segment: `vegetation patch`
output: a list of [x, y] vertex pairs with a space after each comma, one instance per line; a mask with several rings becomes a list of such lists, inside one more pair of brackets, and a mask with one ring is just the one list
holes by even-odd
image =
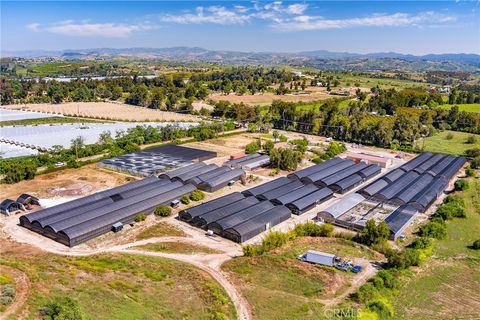
[[200, 253], [213, 254], [220, 253], [222, 252], [205, 246], [192, 244], [183, 242], [162, 242], [160, 243], [152, 243], [136, 247], [132, 247], [132, 249], [137, 249], [149, 251], [171, 253], [194, 254]]
[[152, 226], [148, 227], [143, 230], [136, 236], [136, 240], [140, 240], [152, 238], [156, 237], [175, 236], [183, 237], [187, 235], [183, 231], [176, 227], [168, 223], [164, 222], [160, 222]]

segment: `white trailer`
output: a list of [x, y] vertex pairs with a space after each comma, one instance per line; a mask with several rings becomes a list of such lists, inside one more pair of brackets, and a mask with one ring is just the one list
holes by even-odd
[[304, 254], [300, 256], [299, 257], [300, 260], [311, 263], [324, 265], [327, 266], [334, 266], [337, 259], [337, 257], [333, 254], [326, 253], [313, 250], [309, 250]]

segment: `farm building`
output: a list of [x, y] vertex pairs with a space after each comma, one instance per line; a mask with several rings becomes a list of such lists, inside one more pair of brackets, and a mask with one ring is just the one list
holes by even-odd
[[286, 177], [282, 177], [268, 182], [255, 187], [249, 189], [242, 192], [245, 196], [252, 196], [256, 197], [256, 196], [273, 189], [278, 188], [292, 181]]
[[276, 205], [285, 205], [291, 203], [312, 193], [320, 189], [316, 186], [312, 184], [307, 184], [286, 194], [280, 196], [269, 200]]
[[343, 194], [353, 189], [363, 183], [364, 179], [363, 178], [360, 174], [353, 174], [349, 176], [334, 183], [329, 186], [335, 193]]
[[341, 162], [342, 162], [342, 159], [341, 159], [337, 157], [334, 158], [319, 164], [300, 170], [297, 171], [292, 173], [287, 176], [288, 178], [293, 179], [301, 180], [301, 179], [310, 175], [316, 172], [318, 172]]
[[213, 210], [217, 209], [244, 199], [245, 197], [241, 192], [235, 192], [224, 196], [201, 204], [194, 207], [185, 209], [180, 212], [179, 217], [182, 220], [188, 222], [192, 221], [193, 219]]
[[354, 161], [356, 163], [362, 162], [369, 165], [373, 164], [376, 165], [381, 168], [387, 168], [391, 166], [392, 164], [392, 159], [384, 157], [377, 156], [363, 153], [358, 153], [348, 152], [343, 155], [346, 159]]
[[179, 182], [172, 182], [155, 177], [151, 177], [107, 190], [52, 207], [28, 214], [20, 217], [20, 225], [71, 247], [111, 231], [114, 225], [132, 223], [137, 214], [141, 213], [146, 214], [152, 213], [155, 208], [162, 204], [168, 204], [184, 195], [191, 193], [196, 188], [191, 184], [184, 185]]
[[374, 199], [378, 201], [383, 202], [390, 200], [396, 195], [401, 192], [406, 188], [410, 186], [419, 176], [419, 174], [413, 171], [405, 173], [397, 180], [389, 185], [373, 196]]
[[391, 230], [391, 234], [390, 239], [394, 240], [398, 239], [402, 234], [411, 224], [414, 220], [418, 211], [414, 207], [410, 205], [403, 205], [398, 208], [385, 219], [385, 221]]
[[348, 160], [341, 160], [341, 162], [340, 162], [316, 172], [309, 174], [304, 177], [300, 179], [303, 183], [315, 183], [320, 180], [328, 177], [342, 170], [355, 165], [352, 161]]
[[335, 222], [335, 220], [365, 200], [365, 199], [362, 195], [355, 193], [346, 196], [330, 206], [317, 214], [317, 218], [318, 218], [330, 223]]
[[304, 197], [292, 202], [285, 205], [291, 210], [293, 214], [300, 215], [313, 208], [318, 204], [326, 201], [333, 197], [333, 193], [331, 189], [327, 188], [322, 188]]
[[214, 192], [228, 185], [230, 185], [236, 181], [241, 179], [245, 174], [244, 169], [237, 168], [232, 170], [222, 173], [221, 174], [204, 180], [203, 182], [199, 183], [198, 188], [205, 191], [210, 192]]
[[146, 150], [141, 152], [133, 153], [109, 159], [103, 160], [98, 164], [101, 167], [105, 167], [119, 171], [128, 172], [135, 175], [143, 176], [147, 176], [169, 170], [186, 166], [196, 162], [206, 160], [216, 157], [216, 153], [208, 151], [185, 147], [183, 146], [168, 145]]
[[295, 190], [304, 186], [304, 184], [297, 180], [295, 180], [272, 190], [267, 191], [257, 195], [256, 198], [263, 201], [266, 200], [271, 200], [291, 192]]
[[232, 168], [240, 168], [246, 170], [253, 170], [260, 167], [268, 165], [270, 162], [270, 157], [267, 155], [262, 155], [258, 153], [253, 153], [255, 154], [250, 154], [243, 157], [237, 158], [226, 162], [224, 165], [228, 166]]
[[39, 200], [39, 199], [35, 197], [28, 194], [22, 194], [17, 198], [16, 202], [17, 202], [25, 206], [26, 205], [40, 205]]
[[24, 210], [24, 208], [22, 204], [13, 200], [9, 199], [4, 199], [0, 204], [0, 212], [5, 215], [8, 216], [12, 213], [20, 210]]
[[170, 171], [162, 173], [158, 176], [159, 178], [164, 179], [169, 179], [169, 180], [173, 179], [173, 178], [188, 172], [199, 169], [206, 166], [207, 165], [203, 162], [200, 162], [189, 165]]
[[291, 214], [290, 210], [284, 206], [275, 206], [275, 207], [255, 217], [233, 227], [224, 230], [223, 235], [226, 238], [231, 240], [235, 242], [241, 243], [246, 241], [268, 230], [272, 227], [290, 218]]
[[241, 200], [208, 212], [200, 216], [195, 217], [192, 221], [193, 224], [198, 227], [205, 227], [209, 224], [213, 222], [224, 218], [229, 216], [233, 214], [244, 210], [260, 202], [259, 200], [253, 197], [247, 197]]
[[325, 178], [315, 181], [315, 184], [321, 187], [329, 187], [337, 182], [350, 176], [366, 168], [368, 166], [367, 165], [363, 163], [358, 163], [360, 164], [353, 165], [341, 170], [340, 170], [333, 174]]
[[186, 181], [186, 183], [190, 183], [196, 186], [197, 186], [204, 181], [224, 173], [232, 170], [228, 167], [224, 166], [220, 167], [218, 167], [215, 169], [202, 174], [196, 176]]
[[215, 164], [209, 164], [211, 165], [206, 165], [196, 169], [185, 172], [181, 174], [177, 175], [172, 178], [171, 177], [171, 181], [179, 181], [183, 183], [184, 183], [190, 179], [191, 179], [198, 176], [212, 171], [218, 169], [218, 166]]

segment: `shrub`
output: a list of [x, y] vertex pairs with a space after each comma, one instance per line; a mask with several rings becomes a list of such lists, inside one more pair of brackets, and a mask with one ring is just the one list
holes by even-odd
[[420, 252], [417, 250], [409, 248], [402, 251], [395, 250], [390, 253], [387, 258], [388, 265], [392, 268], [405, 269], [411, 266], [418, 266], [420, 263]]
[[465, 206], [464, 201], [462, 197], [458, 195], [449, 195], [445, 198], [444, 203], [448, 204], [450, 203], [454, 203], [459, 205], [463, 207]]
[[280, 142], [287, 142], [288, 140], [288, 139], [285, 135], [281, 134], [279, 138]]
[[245, 153], [250, 154], [252, 154], [258, 152], [260, 149], [260, 147], [257, 141], [253, 141], [246, 145], [245, 149]]
[[439, 239], [445, 239], [447, 235], [447, 232], [446, 225], [443, 223], [438, 222], [438, 220], [433, 220], [420, 227], [419, 231], [419, 235], [423, 237], [429, 237]]
[[472, 245], [471, 248], [475, 250], [480, 250], [480, 239], [476, 240], [475, 240]]
[[378, 293], [377, 289], [376, 289], [372, 283], [367, 282], [367, 283], [361, 286], [355, 294], [355, 299], [360, 302], [366, 302], [370, 300], [375, 297]]
[[182, 203], [186, 205], [188, 205], [190, 202], [189, 196], [187, 195], [185, 195], [180, 198], [181, 203]]
[[462, 218], [466, 217], [466, 213], [464, 207], [458, 204], [459, 203], [450, 202], [449, 203], [441, 204], [443, 205], [439, 206], [434, 215], [434, 217], [439, 217], [443, 219], [444, 220], [449, 220], [455, 217]]
[[326, 224], [318, 225], [312, 222], [308, 222], [303, 224], [299, 224], [295, 226], [294, 231], [297, 236], [301, 236], [322, 237], [330, 237], [333, 235], [334, 227], [330, 224]]
[[204, 199], [205, 198], [205, 194], [200, 190], [196, 189], [198, 190], [194, 190], [190, 195], [190, 200], [195, 201], [200, 201]]
[[479, 169], [480, 167], [480, 156], [478, 156], [474, 158], [470, 161], [470, 167], [473, 169]]
[[52, 301], [48, 303], [42, 308], [41, 312], [45, 317], [45, 319], [57, 320], [57, 319], [80, 320], [84, 318], [81, 312], [77, 301], [69, 297], [65, 296], [66, 297], [59, 297]]
[[454, 136], [450, 131], [446, 136], [445, 140], [446, 139], [447, 140], [451, 140], [455, 137]]
[[454, 187], [455, 185], [455, 190], [459, 191], [463, 191], [468, 189], [469, 188], [469, 184], [467, 180], [463, 179], [458, 179], [460, 180], [455, 181]]
[[390, 306], [384, 301], [380, 299], [375, 299], [377, 300], [370, 301], [367, 306], [368, 309], [375, 312], [378, 315], [379, 319], [390, 319], [393, 315], [393, 311], [391, 306]]
[[172, 214], [172, 210], [169, 206], [163, 205], [159, 205], [155, 210], [155, 215], [163, 217], [167, 217], [171, 215]]
[[301, 159], [302, 155], [300, 152], [294, 150], [288, 149], [279, 148], [277, 149], [275, 148], [270, 151], [270, 158], [271, 166], [284, 170], [294, 170], [297, 168], [298, 164]]
[[359, 233], [358, 238], [359, 242], [369, 245], [380, 243], [388, 239], [390, 234], [390, 230], [388, 226], [385, 221], [382, 221], [377, 225], [373, 219], [368, 220], [364, 229]]
[[135, 215], [134, 220], [136, 222], [140, 222], [145, 220], [146, 219], [146, 215], [142, 213]]
[[274, 148], [274, 143], [270, 140], [268, 140], [268, 141], [264, 143], [263, 148], [264, 151], [268, 153]]
[[316, 157], [312, 159], [312, 162], [316, 164], [319, 164], [323, 162], [324, 161], [323, 159], [319, 157]]
[[470, 135], [466, 140], [466, 143], [469, 144], [475, 144], [477, 141], [476, 137], [474, 135]]
[[468, 177], [473, 177], [475, 176], [475, 172], [473, 168], [470, 166], [468, 167], [467, 167], [465, 172]]
[[380, 277], [383, 281], [383, 283], [386, 288], [393, 289], [397, 288], [400, 286], [400, 282], [397, 277], [397, 276], [393, 274], [390, 270], [381, 270], [377, 273], [376, 277]]
[[410, 248], [417, 249], [427, 249], [431, 247], [432, 245], [432, 241], [428, 238], [416, 238], [409, 246]]

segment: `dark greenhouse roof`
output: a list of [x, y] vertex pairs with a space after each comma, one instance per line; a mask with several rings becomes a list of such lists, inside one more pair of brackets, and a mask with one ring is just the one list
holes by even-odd
[[300, 214], [311, 208], [316, 205], [325, 201], [333, 197], [333, 191], [328, 188], [322, 188], [308, 195], [293, 202], [288, 204], [287, 207], [291, 209], [295, 214]]
[[225, 163], [225, 165], [232, 166], [252, 159], [257, 158], [261, 156], [259, 153], [252, 153], [254, 154], [249, 154], [243, 157], [235, 159], [230, 160]]
[[260, 194], [256, 196], [258, 199], [263, 200], [271, 200], [286, 194], [293, 191], [294, 190], [303, 186], [304, 186], [304, 184], [298, 180], [294, 180], [290, 182], [277, 188]]
[[208, 179], [207, 179], [198, 185], [199, 189], [208, 191], [213, 192], [227, 185], [231, 181], [235, 181], [241, 178], [245, 173], [242, 169], [237, 168], [221, 174]]
[[355, 165], [353, 161], [349, 160], [342, 160], [342, 161], [329, 167], [301, 178], [301, 181], [305, 183], [314, 183], [322, 179], [324, 179], [338, 172], [347, 168]]
[[125, 224], [133, 222], [135, 215], [142, 213], [146, 214], [152, 213], [155, 208], [162, 204], [167, 204], [195, 190], [194, 186], [190, 184], [184, 185], [180, 182], [173, 182], [155, 177], [151, 177], [75, 200], [56, 206], [25, 215], [20, 218], [20, 225], [33, 230], [69, 246], [73, 246], [110, 231], [114, 223], [120, 222]]
[[202, 161], [216, 157], [217, 153], [215, 152], [193, 148], [183, 146], [175, 145], [166, 145], [147, 149], [145, 151], [156, 153], [164, 154], [169, 156], [182, 158], [186, 160], [195, 160]]
[[366, 197], [370, 197], [377, 193], [389, 185], [389, 182], [382, 178], [380, 178], [363, 188], [359, 191], [358, 192]]
[[291, 214], [290, 210], [284, 206], [275, 206], [275, 207], [249, 220], [235, 226], [231, 228], [225, 229], [224, 236], [234, 241], [239, 242], [244, 242], [250, 239], [276, 225], [290, 218]]
[[277, 188], [286, 184], [293, 181], [286, 177], [283, 177], [276, 179], [257, 186], [243, 191], [241, 192], [246, 196], [256, 196], [267, 191]]
[[423, 163], [433, 156], [433, 154], [428, 152], [425, 152], [414, 158], [401, 166], [400, 168], [407, 172], [412, 170], [418, 167]]
[[31, 202], [31, 203], [39, 205], [39, 199], [36, 197], [23, 193], [25, 194], [21, 194], [17, 199], [16, 202], [23, 204]]
[[179, 216], [182, 220], [189, 221], [196, 217], [200, 216], [206, 213], [225, 206], [241, 200], [245, 198], [243, 194], [239, 192], [235, 192], [224, 196], [201, 204], [191, 208], [188, 208], [182, 211]]
[[354, 188], [363, 182], [363, 178], [359, 173], [355, 173], [329, 186], [334, 192], [340, 193], [344, 193]]
[[320, 188], [312, 184], [308, 184], [303, 186], [288, 193], [273, 199], [269, 200], [276, 205], [285, 205], [289, 203], [293, 202], [303, 197], [307, 196], [307, 195], [316, 191]]
[[384, 175], [382, 178], [389, 183], [393, 183], [405, 174], [405, 171], [404, 171], [400, 169], [396, 169]]
[[374, 197], [382, 201], [388, 200], [392, 199], [396, 195], [400, 193], [411, 184], [414, 180], [418, 178], [418, 173], [411, 171], [406, 173], [400, 178], [376, 194]]
[[202, 174], [194, 177], [186, 181], [186, 183], [190, 183], [196, 186], [201, 183], [211, 178], [215, 177], [231, 170], [230, 168], [226, 166], [221, 166], [223, 167], [215, 168], [217, 169]]
[[457, 158], [453, 156], [446, 156], [439, 162], [427, 171], [430, 175], [435, 176], [439, 174], [443, 171], [448, 167], [450, 166], [452, 162], [454, 162]]
[[404, 205], [398, 208], [385, 219], [385, 221], [389, 227], [395, 239], [412, 223], [418, 211], [412, 206], [408, 205]]
[[162, 178], [171, 179], [180, 175], [203, 167], [207, 165], [203, 162], [199, 162], [186, 166], [167, 172], [165, 172], [159, 175], [159, 178]]
[[434, 155], [420, 165], [414, 169], [413, 170], [418, 173], [421, 174], [428, 170], [429, 169], [435, 166], [439, 161], [443, 160], [443, 159], [445, 156], [441, 154], [434, 154]]
[[186, 181], [195, 177], [214, 170], [218, 168], [219, 167], [215, 164], [209, 164], [211, 165], [206, 165], [184, 173], [175, 176], [170, 180], [174, 181], [178, 180], [179, 181], [186, 182]]
[[213, 222], [219, 220], [235, 213], [246, 209], [249, 207], [259, 203], [259, 200], [253, 197], [246, 197], [246, 198], [236, 202], [220, 208], [216, 209], [193, 219], [193, 223], [197, 226], [201, 227]]
[[350, 176], [366, 168], [368, 166], [364, 163], [361, 163], [350, 166], [342, 170], [338, 171], [331, 175], [323, 179], [321, 179], [315, 182], [315, 184], [322, 186], [330, 186], [341, 180]]
[[379, 174], [381, 172], [381, 168], [377, 165], [376, 164], [372, 164], [370, 165], [358, 172], [359, 175], [363, 177], [364, 180], [369, 179], [374, 176]]
[[432, 182], [433, 178], [430, 174], [422, 174], [411, 184], [401, 192], [396, 195], [391, 201], [399, 204], [399, 205], [408, 203], [410, 201], [418, 194], [420, 193]]
[[414, 206], [420, 211], [423, 212], [440, 196], [448, 185], [448, 181], [445, 177], [441, 176], [437, 176], [428, 186], [414, 197], [410, 202]]
[[343, 161], [341, 158], [336, 157], [332, 159], [331, 159], [319, 164], [314, 165], [304, 169], [300, 170], [297, 171], [288, 175], [287, 177], [293, 179], [299, 179], [299, 180], [312, 174], [328, 168]]

